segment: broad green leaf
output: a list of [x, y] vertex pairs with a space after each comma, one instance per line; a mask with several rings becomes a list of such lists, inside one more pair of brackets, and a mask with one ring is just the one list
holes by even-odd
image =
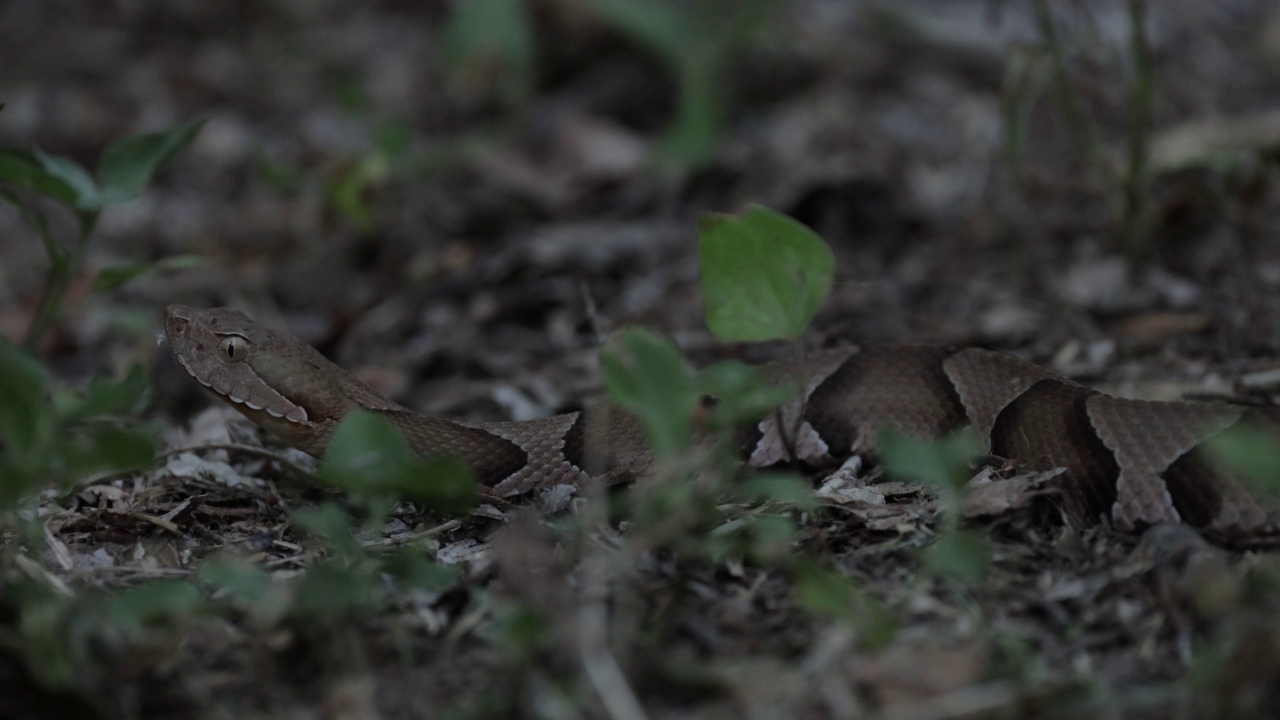
[[98, 163], [98, 174], [102, 187], [100, 205], [122, 202], [137, 197], [157, 170], [176, 153], [190, 143], [203, 125], [203, 120], [175, 126], [164, 131], [135, 135], [118, 140], [105, 150]]
[[679, 352], [668, 339], [637, 328], [628, 328], [601, 351], [606, 386], [612, 399], [617, 405], [638, 417], [644, 425], [656, 454], [661, 457], [669, 456], [688, 446], [692, 438], [693, 415], [698, 406], [699, 398], [694, 388], [692, 372]]
[[0, 447], [12, 452], [30, 452], [45, 443], [48, 430], [52, 427], [53, 411], [47, 398], [47, 376], [43, 366], [0, 335]]
[[949, 577], [968, 583], [980, 581], [985, 575], [990, 563], [990, 546], [985, 537], [974, 532], [960, 529], [942, 534], [934, 543], [925, 550], [924, 557], [925, 569], [936, 575]]
[[881, 434], [878, 445], [881, 462], [886, 471], [892, 476], [926, 484], [942, 490], [959, 488], [965, 484], [972, 475], [969, 469], [969, 461], [980, 452], [972, 436], [961, 433], [934, 440], [923, 440], [890, 430]]
[[834, 273], [834, 257], [826, 244], [819, 236], [799, 222], [761, 206], [752, 206], [743, 217], [705, 213], [699, 220], [699, 247], [707, 323], [712, 332], [724, 339], [738, 341], [757, 341], [794, 338], [800, 335], [830, 290]]
[[110, 612], [119, 623], [132, 626], [143, 625], [193, 613], [199, 610], [204, 601], [197, 588], [185, 581], [173, 580], [158, 580], [144, 583], [125, 590], [110, 598]]
[[467, 511], [476, 502], [476, 486], [473, 474], [466, 464], [454, 458], [444, 457], [421, 458], [414, 455], [399, 430], [386, 417], [372, 413], [356, 412], [344, 419], [331, 438], [319, 475], [325, 481], [354, 495], [388, 495], [408, 500], [442, 513], [458, 513]]

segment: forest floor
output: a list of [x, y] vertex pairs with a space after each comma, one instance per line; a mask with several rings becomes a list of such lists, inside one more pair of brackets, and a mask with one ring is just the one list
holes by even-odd
[[[39, 584], [61, 599], [46, 607], [12, 594], [0, 605], [0, 717], [381, 717], [678, 718], [1233, 717], [1280, 715], [1280, 568], [1272, 555], [1211, 546], [1190, 530], [1163, 527], [1139, 536], [1062, 525], [1036, 501], [964, 520], [972, 546], [938, 547], [949, 536], [937, 497], [918, 487], [891, 485], [881, 505], [827, 499], [805, 508], [697, 498], [667, 525], [627, 517], [646, 497], [638, 488], [551, 517], [520, 508], [490, 508], [456, 519], [399, 503], [380, 526], [359, 519], [343, 544], [347, 503], [298, 479], [310, 458], [282, 447], [202, 391], [155, 343], [165, 305], [231, 306], [302, 337], [382, 393], [426, 414], [473, 419], [522, 419], [572, 410], [603, 392], [598, 351], [608, 333], [635, 324], [671, 336], [696, 366], [731, 357], [765, 361], [795, 348], [717, 343], [703, 325], [697, 250], [698, 215], [764, 205], [806, 223], [833, 247], [838, 275], [803, 347], [921, 342], [979, 346], [1012, 353], [1114, 394], [1153, 399], [1242, 394], [1273, 403], [1277, 386], [1245, 387], [1280, 360], [1280, 5], [1245, 1], [1148, 3], [1140, 42], [1130, 14], [1144, 3], [778, 1], [661, 3], [630, 13], [605, 0], [447, 3], [55, 3], [21, 0], [0, 5], [0, 144], [68, 156], [89, 167], [115, 138], [204, 118], [206, 124], [138, 199], [103, 213], [60, 320], [35, 352], [53, 375], [73, 385], [141, 363], [152, 369], [150, 409], [164, 455], [146, 470], [46, 493], [30, 505], [41, 531], [23, 540], [9, 522], [2, 571], [9, 589]], [[18, 212], [0, 212], [0, 334], [17, 341], [36, 314], [48, 260], [37, 234]], [[718, 124], [708, 136], [671, 134], [681, 96], [705, 103]], [[92, 273], [136, 262], [155, 266], [123, 287], [95, 292]], [[199, 605], [175, 606], [172, 593], [128, 594], [161, 578], [200, 588]], [[695, 47], [709, 58], [711, 82], [697, 83]], [[50, 211], [55, 236], [72, 235], [69, 218]]]

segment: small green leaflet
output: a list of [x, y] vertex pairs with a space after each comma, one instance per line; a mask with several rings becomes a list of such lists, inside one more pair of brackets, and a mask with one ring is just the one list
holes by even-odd
[[611, 397], [616, 404], [637, 416], [644, 424], [655, 452], [660, 457], [666, 457], [687, 447], [692, 437], [693, 415], [698, 405], [698, 396], [695, 390], [693, 373], [671, 341], [658, 335], [636, 328], [628, 328], [601, 351], [605, 382]]

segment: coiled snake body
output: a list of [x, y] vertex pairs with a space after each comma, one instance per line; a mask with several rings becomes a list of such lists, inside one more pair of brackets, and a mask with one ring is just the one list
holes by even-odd
[[[964, 426], [974, 429], [991, 454], [1035, 465], [1067, 468], [1057, 479], [1064, 507], [1072, 521], [1086, 526], [1106, 517], [1120, 530], [1134, 530], [1159, 523], [1182, 521], [1213, 539], [1236, 545], [1271, 545], [1280, 530], [1272, 505], [1208, 459], [1201, 450], [1208, 439], [1245, 420], [1280, 429], [1280, 412], [1233, 406], [1120, 399], [1086, 388], [1045, 368], [993, 351], [929, 346], [897, 346], [862, 350], [843, 348], [764, 366], [766, 376], [799, 384], [801, 391], [778, 412], [750, 430], [743, 458], [757, 467], [793, 461], [821, 467], [872, 447], [877, 432], [888, 426], [918, 437], [935, 437]], [[173, 357], [196, 380], [251, 419], [307, 453], [321, 456], [336, 426], [352, 410], [363, 409], [389, 417], [417, 453], [454, 455], [472, 465], [479, 480], [499, 496], [516, 496], [563, 484], [579, 484], [592, 473], [608, 482], [627, 481], [645, 473], [651, 461], [640, 426], [626, 414], [605, 408], [522, 422], [462, 422], [424, 416], [380, 396], [297, 337], [258, 324], [231, 308], [201, 309], [177, 305], [167, 308], [165, 330]]]

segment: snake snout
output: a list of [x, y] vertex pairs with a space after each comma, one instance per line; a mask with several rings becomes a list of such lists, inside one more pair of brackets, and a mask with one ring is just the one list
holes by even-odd
[[166, 334], [170, 335], [183, 334], [190, 320], [189, 307], [181, 305], [171, 305], [166, 308], [165, 317], [165, 330]]

